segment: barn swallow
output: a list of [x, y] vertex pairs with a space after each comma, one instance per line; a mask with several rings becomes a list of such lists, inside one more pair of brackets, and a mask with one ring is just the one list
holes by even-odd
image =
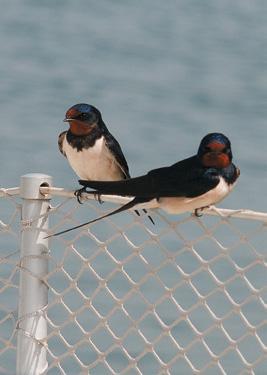
[[113, 181], [125, 179], [130, 177], [128, 165], [120, 146], [117, 141], [108, 130], [102, 118], [100, 111], [92, 105], [82, 103], [73, 106], [67, 110], [65, 119], [63, 121], [69, 123], [69, 130], [63, 132], [59, 135], [58, 142], [60, 152], [67, 158], [72, 168], [81, 179], [102, 181], [106, 180]]
[[[89, 104], [81, 103], [73, 106], [67, 110], [64, 121], [69, 123], [69, 130], [61, 133], [58, 139], [58, 144], [60, 152], [68, 159], [70, 165], [76, 173], [78, 177], [85, 180], [110, 181], [116, 181], [130, 178], [128, 165], [119, 143], [117, 141], [108, 130], [102, 118], [100, 111], [95, 107]], [[85, 189], [79, 189], [75, 194], [80, 204], [80, 198], [81, 192]], [[152, 218], [148, 216], [151, 221], [153, 222]], [[145, 214], [148, 211], [144, 210]], [[139, 215], [138, 211], [135, 212]]]
[[80, 184], [86, 188], [89, 187], [95, 190], [86, 193], [92, 193], [125, 196], [130, 196], [134, 197], [131, 201], [117, 209], [107, 214], [88, 222], [55, 234], [54, 235], [62, 234], [74, 229], [90, 224], [104, 218], [134, 207], [138, 204], [147, 202], [154, 203], [153, 207], [158, 207], [172, 214], [178, 214], [189, 211], [195, 211], [196, 215], [199, 209], [205, 208], [220, 201], [229, 194], [235, 184], [240, 172], [238, 168], [232, 163], [232, 154], [230, 141], [226, 136], [220, 133], [210, 133], [201, 140], [197, 154], [193, 156], [178, 162], [170, 166], [152, 170], [145, 175], [138, 177], [120, 181], [107, 182], [80, 180]]

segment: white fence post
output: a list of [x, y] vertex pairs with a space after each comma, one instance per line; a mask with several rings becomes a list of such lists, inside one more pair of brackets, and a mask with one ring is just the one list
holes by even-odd
[[48, 304], [48, 290], [46, 285], [42, 281], [42, 277], [48, 273], [48, 240], [43, 238], [46, 236], [44, 230], [48, 228], [48, 218], [45, 214], [47, 213], [49, 206], [49, 195], [41, 195], [39, 190], [41, 185], [48, 186], [52, 186], [52, 178], [47, 175], [34, 173], [21, 176], [20, 194], [23, 199], [22, 212], [21, 256], [20, 267], [21, 265], [19, 292], [19, 318], [18, 331], [17, 354], [17, 375], [38, 375], [43, 373], [47, 367], [46, 352], [46, 348], [38, 341], [44, 339], [47, 335], [47, 324], [43, 314], [43, 308]]

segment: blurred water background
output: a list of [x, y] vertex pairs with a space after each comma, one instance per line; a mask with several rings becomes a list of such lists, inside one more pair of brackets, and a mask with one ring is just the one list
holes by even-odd
[[79, 102], [91, 103], [99, 108], [108, 127], [121, 144], [129, 164], [132, 175], [139, 175], [153, 168], [170, 164], [195, 153], [201, 138], [208, 132], [219, 131], [229, 136], [232, 142], [235, 163], [241, 168], [241, 176], [235, 191], [222, 205], [229, 207], [245, 207], [258, 210], [267, 210], [265, 195], [267, 183], [266, 165], [267, 71], [267, 11], [267, 3], [262, 0], [237, 0], [169, 1], [149, 0], [139, 3], [128, 1], [49, 0], [45, 1], [23, 0], [3, 0], [0, 18], [1, 57], [0, 61], [1, 83], [0, 93], [1, 121], [0, 153], [1, 163], [1, 186], [18, 186], [20, 175], [30, 172], [42, 172], [54, 176], [55, 185], [73, 188], [77, 186], [77, 178], [57, 150], [57, 135], [67, 127], [62, 121], [66, 110], [72, 105]]
[[66, 111], [73, 104], [83, 102], [92, 104], [99, 108], [109, 129], [121, 144], [133, 176], [145, 173], [149, 169], [171, 164], [195, 153], [200, 140], [206, 133], [217, 131], [225, 133], [231, 139], [235, 163], [241, 168], [241, 176], [234, 192], [219, 206], [267, 211], [266, 191], [267, 183], [266, 165], [267, 71], [267, 2], [262, 0], [203, 0], [199, 1], [187, 0], [168, 1], [146, 0], [142, 2], [95, 0], [49, 0], [45, 1], [23, 0], [1, 0], [0, 37], [1, 48], [0, 71], [1, 77], [0, 96], [1, 118], [0, 157], [1, 187], [17, 186], [21, 175], [31, 172], [47, 173], [54, 177], [54, 185], [71, 189], [77, 188], [77, 178], [57, 149], [57, 135], [67, 127], [62, 121]]

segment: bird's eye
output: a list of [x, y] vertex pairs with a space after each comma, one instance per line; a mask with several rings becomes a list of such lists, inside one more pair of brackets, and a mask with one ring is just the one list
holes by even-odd
[[212, 149], [208, 146], [205, 146], [204, 149], [206, 152], [210, 152], [211, 150]]
[[79, 116], [80, 119], [82, 120], [87, 118], [87, 114], [85, 113], [81, 113]]

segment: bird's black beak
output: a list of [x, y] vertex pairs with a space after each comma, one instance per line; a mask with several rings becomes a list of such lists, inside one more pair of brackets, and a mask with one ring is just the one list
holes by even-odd
[[67, 122], [75, 120], [72, 118], [65, 118], [63, 121], [63, 122]]

